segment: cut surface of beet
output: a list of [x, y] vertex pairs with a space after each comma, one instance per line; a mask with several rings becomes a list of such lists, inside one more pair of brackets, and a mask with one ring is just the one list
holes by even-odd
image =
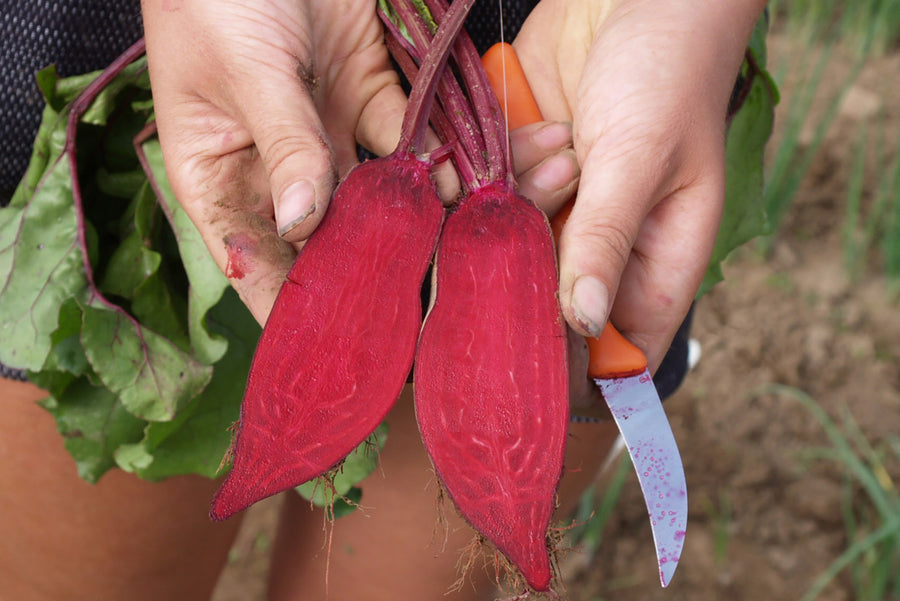
[[436, 244], [444, 212], [430, 179], [428, 165], [411, 156], [406, 159], [376, 159], [357, 166], [339, 187], [318, 230], [299, 254], [265, 327], [255, 355], [243, 402], [232, 470], [214, 500], [210, 516], [221, 520], [261, 499], [307, 481], [335, 466], [377, 427], [399, 395], [411, 367], [421, 320], [421, 302], [419, 291]]
[[533, 589], [548, 590], [551, 572], [546, 539], [563, 465], [568, 419], [567, 345], [557, 299], [557, 275], [550, 233], [545, 217], [539, 210], [501, 183], [484, 186], [462, 201], [458, 209], [446, 218], [436, 257], [436, 296], [420, 336], [416, 359], [414, 385], [417, 418], [424, 443], [441, 480], [462, 515], [516, 565]]

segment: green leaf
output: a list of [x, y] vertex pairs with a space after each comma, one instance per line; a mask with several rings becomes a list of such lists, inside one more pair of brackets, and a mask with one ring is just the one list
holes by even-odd
[[763, 15], [757, 21], [748, 44], [748, 48], [761, 70], [757, 75], [763, 78], [768, 85], [772, 96], [772, 101], [775, 106], [780, 102], [780, 93], [777, 85], [770, 72], [766, 69], [768, 62], [767, 46], [766, 42], [769, 28], [767, 16]]
[[65, 118], [54, 111], [51, 107], [47, 106], [44, 110], [41, 123], [25, 175], [11, 198], [9, 207], [23, 207], [34, 194], [49, 164], [56, 160], [61, 152], [64, 139], [60, 137], [59, 133], [64, 130]]
[[99, 190], [107, 195], [127, 199], [135, 197], [146, 183], [146, 176], [142, 171], [138, 170], [119, 172], [111, 172], [104, 168], [100, 168], [96, 174], [96, 180]]
[[210, 477], [218, 473], [223, 458], [231, 443], [231, 427], [238, 420], [241, 401], [252, 357], [261, 329], [233, 290], [229, 287], [222, 299], [210, 312], [208, 319], [213, 332], [230, 340], [226, 354], [215, 364], [212, 379], [202, 393], [171, 421], [149, 424], [140, 442], [116, 454], [116, 458], [122, 468], [137, 473], [142, 479], [157, 480], [181, 473], [195, 473]]
[[155, 458], [149, 454], [143, 444], [139, 443], [121, 445], [114, 453], [115, 463], [123, 470], [131, 473], [135, 473], [147, 470], [152, 464]]
[[351, 452], [333, 475], [322, 476], [300, 485], [295, 488], [299, 494], [318, 506], [325, 507], [335, 504], [335, 517], [337, 517], [337, 501], [343, 498], [349, 498], [351, 491], [377, 468], [378, 462], [378, 454], [385, 444], [387, 437], [387, 424], [382, 423], [367, 439]]
[[186, 330], [184, 301], [172, 292], [165, 282], [160, 272], [156, 272], [151, 275], [135, 289], [131, 307], [134, 315], [144, 326], [167, 339], [185, 352], [190, 352], [190, 341]]
[[[81, 118], [81, 122], [96, 125], [106, 125], [110, 116], [120, 108], [120, 94], [124, 88], [137, 88], [141, 90], [150, 90], [150, 84], [146, 58], [141, 58], [125, 68], [123, 72], [112, 82], [101, 91]], [[91, 82], [95, 79], [101, 72], [92, 73]], [[65, 83], [68, 80], [60, 80]]]
[[[707, 292], [717, 283], [723, 279], [722, 264], [732, 251], [752, 239], [770, 231], [763, 198], [763, 163], [765, 147], [772, 131], [777, 91], [765, 70], [755, 76], [748, 94], [743, 104], [731, 121], [726, 142], [726, 188], [724, 212], [711, 259], [703, 281], [697, 295], [697, 299]], [[758, 47], [751, 51], [765, 59], [764, 38], [759, 38], [760, 25], [758, 24], [753, 43]]]
[[767, 64], [767, 48], [766, 41], [768, 33], [768, 19], [766, 15], [762, 15], [756, 22], [749, 41], [748, 46], [749, 50], [753, 53], [759, 66], [765, 68]]
[[71, 76], [56, 80], [54, 88], [52, 92], [52, 96], [47, 98], [49, 104], [61, 113], [63, 108], [75, 100], [97, 77], [100, 73], [95, 71], [87, 73]]
[[75, 375], [79, 375], [91, 372], [89, 363], [81, 346], [80, 338], [78, 334], [74, 334], [56, 343], [42, 370], [60, 371], [69, 373]]
[[152, 97], [148, 97], [148, 98], [140, 100], [133, 101], [131, 104], [131, 108], [136, 112], [143, 112], [152, 113], [153, 107], [153, 102]]
[[150, 421], [170, 421], [186, 404], [203, 390], [212, 375], [212, 369], [179, 349], [170, 341], [136, 323], [121, 311], [113, 310], [94, 299], [91, 304], [83, 304], [84, 323], [81, 335], [82, 344], [89, 362], [105, 386], [120, 397], [122, 404], [134, 415]]
[[55, 65], [50, 65], [37, 73], [36, 78], [38, 86], [48, 106], [55, 112], [60, 113], [96, 78], [98, 72], [87, 73], [60, 79]]
[[119, 446], [139, 439], [142, 434], [144, 422], [128, 413], [111, 392], [104, 388], [91, 385], [86, 378], [79, 378], [71, 383], [60, 396], [46, 400], [42, 404], [53, 416], [65, 440], [65, 447], [76, 462], [79, 475], [89, 482], [95, 482], [107, 471], [115, 466], [114, 453]]
[[[146, 175], [141, 172], [144, 178], [144, 182], [135, 199], [134, 212], [131, 217], [133, 225], [138, 235], [145, 239], [150, 239], [161, 224], [160, 213], [161, 213], [155, 193], [147, 180]], [[178, 260], [173, 255], [172, 260]]]
[[105, 294], [115, 295], [127, 299], [132, 299], [137, 288], [153, 275], [157, 273], [162, 262], [162, 256], [157, 252], [146, 247], [143, 239], [137, 231], [133, 231], [113, 253], [109, 260], [102, 280], [99, 285], [99, 289]]
[[22, 369], [39, 370], [44, 363], [51, 346], [50, 335], [56, 330], [60, 306], [66, 299], [83, 296], [87, 288], [81, 253], [77, 243], [77, 223], [73, 204], [69, 163], [61, 157], [52, 166], [29, 201], [22, 207], [9, 206], [0, 210], [0, 343], [0, 362]]
[[196, 227], [176, 199], [166, 178], [161, 149], [158, 140], [152, 139], [144, 143], [142, 147], [155, 179], [156, 187], [163, 196], [159, 200], [178, 241], [179, 252], [190, 283], [188, 295], [188, 327], [193, 351], [202, 362], [210, 364], [216, 362], [225, 353], [227, 345], [226, 339], [211, 332], [205, 321], [205, 315], [219, 301], [224, 291], [231, 286], [212, 258]]
[[51, 337], [52, 342], [55, 346], [63, 341], [79, 334], [81, 329], [82, 319], [82, 314], [79, 304], [73, 299], [69, 299], [61, 304], [58, 322], [58, 327]]
[[67, 102], [60, 102], [59, 106], [53, 107], [57, 82], [59, 78], [55, 64], [52, 64], [37, 72], [36, 77], [36, 82], [41, 93], [47, 103], [55, 112], [59, 112]]
[[331, 512], [334, 519], [337, 519], [354, 512], [361, 502], [363, 490], [358, 487], [352, 487], [343, 497], [336, 499], [331, 508]]
[[91, 369], [80, 343], [80, 333], [82, 321], [82, 314], [77, 302], [71, 298], [61, 305], [57, 330], [50, 336], [53, 346], [40, 372], [28, 372], [28, 380], [55, 396], [59, 396], [78, 376], [85, 375], [94, 385], [99, 385], [99, 381]]
[[54, 371], [48, 368], [46, 368], [39, 372], [26, 371], [28, 380], [54, 397], [62, 394], [77, 378], [77, 377], [70, 373], [62, 371]]

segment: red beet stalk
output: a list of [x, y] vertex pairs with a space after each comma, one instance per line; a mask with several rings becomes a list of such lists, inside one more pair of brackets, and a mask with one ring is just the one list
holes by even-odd
[[474, 0], [458, 0], [448, 12], [429, 49], [413, 87], [398, 147], [390, 156], [359, 164], [337, 188], [323, 221], [300, 253], [282, 288], [262, 334], [251, 367], [235, 441], [233, 468], [213, 500], [210, 515], [215, 520], [224, 519], [261, 499], [305, 482], [333, 469], [377, 427], [397, 399], [411, 367], [421, 320], [420, 287], [436, 246], [444, 211], [430, 176], [431, 160], [422, 156], [429, 111], [450, 46]]

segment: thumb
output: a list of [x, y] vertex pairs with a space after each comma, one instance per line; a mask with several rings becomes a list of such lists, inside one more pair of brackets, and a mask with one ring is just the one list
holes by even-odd
[[668, 180], [666, 160], [659, 160], [657, 169], [649, 165], [646, 156], [635, 157], [632, 153], [619, 154], [603, 152], [597, 145], [584, 160], [580, 187], [570, 216], [562, 233], [559, 245], [560, 269], [560, 302], [567, 320], [579, 333], [595, 337], [599, 336], [607, 320], [623, 273], [630, 262], [641, 259], [632, 252], [644, 221]]
[[[252, 136], [268, 175], [278, 233], [288, 242], [299, 242], [309, 237], [322, 219], [338, 178], [335, 155], [308, 88], [299, 78], [287, 81], [283, 76], [277, 79], [277, 89], [264, 89], [274, 87], [269, 83], [261, 84], [264, 88], [247, 91], [242, 109], [246, 125]], [[271, 81], [276, 79], [259, 77], [254, 82], [258, 84], [265, 79]]]

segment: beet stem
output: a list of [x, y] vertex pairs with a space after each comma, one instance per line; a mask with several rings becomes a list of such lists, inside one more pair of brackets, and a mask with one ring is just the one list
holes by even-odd
[[[408, 150], [416, 154], [423, 154], [425, 138], [432, 104], [439, 81], [439, 73], [446, 65], [450, 50], [456, 37], [462, 30], [464, 21], [475, 0], [457, 0], [446, 13], [446, 17], [440, 25], [422, 61], [422, 65], [412, 87], [407, 110], [404, 117], [398, 149]], [[415, 18], [421, 24], [421, 18], [417, 14]]]
[[69, 163], [72, 181], [73, 202], [76, 214], [78, 243], [82, 251], [83, 267], [92, 297], [111, 308], [119, 310], [118, 306], [108, 300], [99, 292], [94, 281], [93, 269], [90, 262], [86, 237], [86, 227], [84, 213], [84, 206], [78, 174], [77, 155], [77, 131], [81, 118], [102, 90], [112, 82], [125, 68], [143, 55], [145, 51], [145, 43], [143, 37], [112, 62], [99, 76], [85, 88], [71, 104], [65, 130], [66, 137], [63, 152]]
[[[484, 160], [484, 145], [479, 143], [480, 138], [472, 134], [469, 124], [476, 122], [469, 106], [458, 83], [450, 70], [445, 68], [439, 87], [439, 96], [446, 96], [445, 101], [432, 106], [431, 121], [440, 138], [448, 144], [454, 144], [453, 157], [459, 175], [467, 189], [472, 189], [481, 185], [479, 175], [486, 172], [486, 164]], [[385, 41], [390, 53], [408, 80], [414, 80], [419, 70], [414, 58], [408, 50], [408, 41], [404, 38], [399, 39], [393, 36], [388, 36]], [[462, 114], [463, 118], [451, 119], [445, 111], [447, 106], [454, 107], [446, 112], [453, 114]], [[432, 157], [436, 160], [432, 151]]]
[[[469, 99], [457, 79], [453, 69], [448, 68], [443, 71], [438, 87], [438, 103], [443, 106], [444, 112], [461, 144], [465, 157], [457, 156], [457, 164], [461, 167], [460, 174], [467, 190], [474, 190], [491, 181], [487, 159], [488, 153], [484, 136]], [[399, 46], [407, 50], [415, 61], [421, 63], [422, 59], [422, 48], [428, 48], [433, 42], [433, 29], [422, 15], [422, 11], [426, 12], [428, 22], [433, 22], [427, 7], [411, 6], [408, 0], [392, 7], [409, 36], [405, 35], [389, 13], [381, 12], [382, 19], [387, 23], [388, 31], [396, 38]], [[404, 62], [395, 56], [408, 78], [412, 81], [415, 71], [404, 66]], [[439, 125], [434, 123], [439, 135], [443, 135], [445, 141], [450, 141], [450, 132], [440, 131]], [[446, 10], [440, 9], [443, 22]], [[458, 34], [466, 37], [465, 30]], [[465, 166], [471, 164], [471, 170]]]
[[[458, 65], [465, 86], [467, 90], [485, 142], [488, 165], [488, 182], [504, 181], [514, 188], [515, 182], [508, 159], [508, 138], [506, 130], [506, 122], [496, 96], [493, 92], [481, 63], [480, 57], [470, 37], [464, 30], [457, 37], [452, 55]], [[452, 6], [448, 9], [446, 0], [425, 0], [428, 7], [438, 22], [442, 22], [448, 16]]]

